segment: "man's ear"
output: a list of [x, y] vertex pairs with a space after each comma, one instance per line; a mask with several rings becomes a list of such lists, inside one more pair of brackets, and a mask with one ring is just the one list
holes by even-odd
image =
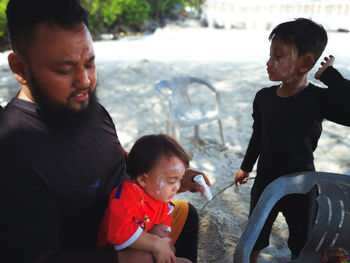
[[315, 61], [314, 57], [311, 53], [307, 53], [302, 56], [301, 66], [299, 71], [302, 73], [306, 73], [312, 69], [315, 63]]
[[28, 76], [27, 72], [27, 68], [26, 64], [21, 56], [14, 52], [11, 52], [8, 56], [8, 60], [9, 66], [15, 77], [18, 82], [22, 85], [26, 85], [28, 84], [27, 77]]
[[143, 174], [138, 175], [136, 179], [136, 180], [141, 187], [145, 187], [147, 185], [148, 179], [148, 175], [147, 173], [143, 173]]

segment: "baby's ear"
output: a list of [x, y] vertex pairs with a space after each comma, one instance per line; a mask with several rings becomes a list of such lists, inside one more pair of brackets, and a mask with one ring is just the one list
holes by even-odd
[[315, 63], [315, 61], [314, 57], [311, 53], [307, 53], [302, 56], [302, 64], [300, 68], [300, 72], [302, 73], [306, 73], [312, 69]]
[[136, 180], [141, 187], [145, 187], [147, 185], [148, 179], [148, 175], [147, 173], [143, 173], [143, 174], [138, 175], [136, 179]]

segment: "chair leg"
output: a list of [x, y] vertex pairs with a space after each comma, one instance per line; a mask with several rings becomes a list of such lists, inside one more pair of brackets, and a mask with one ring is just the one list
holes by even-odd
[[174, 123], [173, 126], [173, 136], [179, 143], [180, 141], [180, 125], [178, 123]]
[[194, 128], [195, 138], [198, 139], [199, 137], [199, 125], [195, 125]]
[[222, 124], [220, 119], [218, 119], [219, 128], [220, 130], [220, 134], [223, 146], [224, 147], [225, 147], [225, 143], [223, 131]]
[[172, 124], [168, 119], [166, 122], [166, 132], [167, 134], [171, 134], [172, 130]]

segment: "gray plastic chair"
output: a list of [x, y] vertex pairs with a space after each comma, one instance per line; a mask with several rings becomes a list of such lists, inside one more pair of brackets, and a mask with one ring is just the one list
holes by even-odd
[[[155, 85], [155, 89], [164, 96], [169, 103], [170, 109], [167, 122], [167, 133], [173, 135], [178, 141], [180, 138], [180, 128], [187, 126], [194, 126], [195, 136], [198, 139], [198, 130], [200, 124], [217, 120], [219, 125], [220, 136], [223, 146], [225, 146], [224, 136], [219, 112], [220, 106], [220, 99], [219, 94], [213, 86], [207, 81], [199, 78], [191, 77], [179, 77], [168, 80], [163, 80]], [[191, 84], [198, 84], [210, 90], [215, 96], [215, 108], [210, 110], [204, 110], [193, 102], [193, 98], [189, 94], [188, 90]], [[202, 91], [199, 88], [197, 94]]]
[[283, 176], [270, 183], [261, 196], [235, 249], [233, 263], [249, 263], [250, 254], [252, 250], [265, 221], [276, 202], [286, 195], [296, 193], [306, 193], [311, 190], [315, 184], [319, 190], [319, 195], [317, 199], [318, 205], [318, 213], [314, 229], [310, 237], [306, 243], [298, 258], [288, 262], [301, 262], [306, 263], [320, 262], [325, 250], [332, 246], [339, 247], [350, 250], [350, 176], [348, 175], [320, 172], [304, 172]]

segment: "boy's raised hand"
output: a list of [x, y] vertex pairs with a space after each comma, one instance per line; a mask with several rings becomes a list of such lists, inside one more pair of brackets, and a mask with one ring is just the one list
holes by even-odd
[[331, 55], [328, 57], [324, 57], [324, 59], [321, 63], [321, 67], [319, 68], [315, 74], [315, 78], [318, 79], [320, 79], [322, 74], [327, 67], [332, 66], [335, 60], [335, 57]]
[[246, 184], [248, 180], [249, 176], [249, 173], [244, 171], [240, 169], [239, 170], [236, 174], [234, 181], [234, 182], [236, 186], [237, 188], [238, 186], [238, 184]]

